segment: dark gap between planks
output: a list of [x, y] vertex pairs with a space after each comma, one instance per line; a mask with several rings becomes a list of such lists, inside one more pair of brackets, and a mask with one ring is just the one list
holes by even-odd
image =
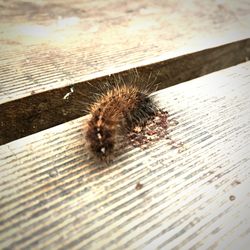
[[[107, 81], [113, 83], [115, 79], [121, 78], [125, 81], [131, 78], [131, 75], [135, 74], [135, 69], [123, 71], [110, 76], [106, 76], [89, 81], [87, 81], [97, 88], [92, 88], [85, 82], [80, 82], [70, 86], [37, 94], [13, 101], [0, 105], [0, 145], [4, 144], [23, 137], [49, 128], [82, 116], [86, 114], [86, 106], [82, 103], [82, 112], [79, 107], [79, 100], [84, 102], [84, 97], [78, 93], [84, 93], [84, 95], [91, 95], [92, 92], [97, 93], [100, 85]], [[136, 68], [141, 81], [148, 81], [149, 74], [157, 89], [161, 89], [214, 72], [246, 61], [250, 56], [250, 38], [201, 51], [145, 66]], [[64, 98], [66, 94], [70, 92], [71, 86], [75, 91], [69, 95], [68, 99]]]

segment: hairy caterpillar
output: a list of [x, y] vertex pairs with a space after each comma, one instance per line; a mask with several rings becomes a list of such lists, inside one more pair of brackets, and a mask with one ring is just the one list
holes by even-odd
[[89, 148], [93, 155], [97, 157], [99, 160], [109, 162], [115, 149], [119, 139], [125, 139], [125, 134], [137, 126], [143, 126], [149, 118], [156, 114], [157, 108], [153, 100], [149, 95], [149, 91], [135, 85], [136, 84], [123, 85], [113, 87], [101, 95], [90, 107], [90, 111], [91, 117], [87, 124], [86, 141], [88, 142]]

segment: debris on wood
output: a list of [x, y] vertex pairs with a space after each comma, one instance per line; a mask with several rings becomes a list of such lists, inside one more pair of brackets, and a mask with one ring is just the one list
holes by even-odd
[[152, 119], [148, 120], [145, 126], [146, 127], [135, 127], [133, 131], [128, 133], [128, 138], [131, 143], [134, 147], [139, 147], [142, 149], [146, 149], [152, 143], [164, 138], [164, 139], [168, 139], [169, 137], [167, 129], [169, 125], [168, 116], [168, 112], [166, 111], [159, 110], [156, 116], [152, 117]]
[[143, 183], [142, 185], [139, 181], [136, 185], [135, 189], [138, 190], [142, 189], [143, 185]]

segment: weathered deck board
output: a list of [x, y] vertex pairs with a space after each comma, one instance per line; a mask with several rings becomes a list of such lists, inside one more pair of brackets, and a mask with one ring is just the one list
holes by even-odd
[[127, 69], [164, 60], [182, 55], [248, 38], [250, 34], [250, 5], [248, 1], [226, 2], [207, 1], [203, 3], [197, 0], [180, 3], [176, 1], [135, 1], [129, 4], [125, 1], [108, 0], [100, 4], [100, 1], [72, 1], [70, 5], [62, 1], [44, 1], [40, 2], [26, 1], [2, 1], [1, 6], [1, 78], [1, 93], [0, 97], [1, 103], [23, 97], [53, 89], [71, 85], [75, 83]]
[[[95, 94], [102, 89], [100, 86], [105, 82], [113, 83], [114, 79], [123, 79], [124, 82], [128, 81], [131, 76], [135, 75], [135, 69], [133, 69], [89, 81], [89, 85], [84, 82], [73, 84], [72, 87], [65, 87], [29, 96], [28, 97], [5, 103], [0, 105], [0, 145], [60, 124], [77, 118], [86, 114], [85, 111], [86, 107], [83, 103], [79, 109], [79, 101], [85, 103], [84, 97], [79, 93], [83, 93], [88, 96]], [[250, 39], [243, 40], [221, 46], [214, 48], [208, 49], [168, 60], [136, 68], [139, 77], [139, 81], [147, 83], [152, 82], [160, 89], [185, 81], [189, 80], [214, 71], [240, 63], [250, 57]], [[89, 89], [90, 85], [95, 86], [93, 90]], [[68, 94], [70, 98], [65, 98]]]
[[[0, 147], [0, 244], [1, 248], [16, 249], [161, 249], [181, 248], [204, 249], [210, 247], [214, 249], [236, 249], [247, 249], [249, 244], [250, 224], [249, 210], [250, 206], [250, 156], [249, 152], [250, 136], [250, 101], [249, 97], [250, 87], [250, 62], [236, 66], [157, 92], [155, 97], [163, 107], [169, 111], [171, 119], [177, 120], [180, 124], [170, 126], [168, 130], [173, 140], [185, 143], [181, 148], [174, 147], [169, 140], [163, 139], [153, 145], [148, 149], [128, 148], [108, 167], [101, 168], [93, 160], [88, 158], [84, 145], [84, 128], [87, 117], [80, 118], [36, 134], [7, 144]], [[144, 186], [139, 190], [135, 190], [138, 182]]]
[[[176, 1], [134, 1], [129, 4], [125, 1], [78, 1], [74, 0], [69, 4], [61, 1], [1, 1], [0, 18], [1, 45], [0, 66], [0, 145], [5, 143], [73, 119], [78, 116], [67, 111], [70, 105], [64, 103], [63, 98], [72, 85], [132, 68], [159, 63], [159, 65], [149, 66], [148, 70], [159, 77], [156, 81], [170, 85], [188, 80], [207, 73], [239, 63], [250, 57], [250, 5], [248, 1], [187, 1], [180, 3]], [[216, 49], [213, 51], [207, 54], [208, 49]], [[217, 48], [224, 45], [228, 47]]]

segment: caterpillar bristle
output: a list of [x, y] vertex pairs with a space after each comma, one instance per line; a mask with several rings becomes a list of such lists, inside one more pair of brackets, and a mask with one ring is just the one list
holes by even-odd
[[107, 91], [97, 98], [97, 99], [90, 107], [90, 111], [91, 117], [87, 126], [86, 137], [91, 153], [97, 158], [102, 161], [109, 162], [112, 158], [117, 145], [118, 145], [118, 138], [124, 138], [127, 132], [138, 126], [143, 126], [149, 118], [156, 114], [157, 108], [152, 99], [149, 95], [148, 90], [145, 91], [133, 84], [126, 85], [123, 81], [119, 80], [119, 84], [115, 84], [113, 88], [108, 87]]

